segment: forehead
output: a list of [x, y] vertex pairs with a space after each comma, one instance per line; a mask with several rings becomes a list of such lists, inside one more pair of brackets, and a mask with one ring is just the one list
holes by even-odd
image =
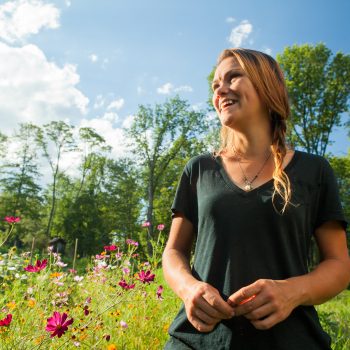
[[228, 57], [224, 59], [223, 59], [217, 67], [215, 71], [214, 78], [214, 80], [220, 80], [224, 76], [226, 72], [228, 72], [232, 70], [238, 70], [242, 71], [242, 69], [236, 58], [232, 57]]

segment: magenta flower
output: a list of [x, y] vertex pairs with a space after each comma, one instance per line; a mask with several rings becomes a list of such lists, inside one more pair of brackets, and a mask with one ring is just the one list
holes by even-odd
[[164, 230], [165, 226], [164, 224], [159, 224], [157, 227], [158, 230], [160, 231]]
[[108, 246], [104, 246], [104, 250], [109, 251], [114, 251], [118, 249], [119, 248], [115, 245], [112, 245]]
[[121, 327], [126, 329], [127, 327], [128, 329], [128, 326], [126, 322], [124, 321], [120, 321], [120, 325]]
[[41, 261], [39, 260], [37, 260], [35, 265], [29, 265], [26, 267], [24, 267], [24, 271], [25, 270], [29, 272], [38, 272], [44, 269], [47, 265], [47, 259], [45, 259]]
[[150, 225], [150, 223], [151, 222], [147, 221], [143, 223], [142, 226], [143, 227], [149, 227]]
[[8, 216], [6, 216], [4, 220], [8, 223], [10, 224], [14, 224], [19, 222], [20, 221], [20, 217]]
[[12, 320], [12, 314], [7, 314], [7, 315], [4, 319], [0, 320], [0, 327], [3, 326], [9, 326]]
[[127, 239], [126, 242], [128, 245], [132, 245], [137, 247], [139, 244], [139, 243], [131, 239]]
[[58, 312], [54, 311], [53, 316], [47, 319], [47, 324], [45, 330], [52, 333], [50, 336], [51, 338], [57, 335], [59, 338], [68, 330], [68, 326], [72, 324], [73, 322], [73, 317], [69, 320], [67, 320], [68, 315], [66, 313], [62, 313], [62, 315]]
[[156, 274], [152, 274], [150, 270], [146, 271], [142, 270], [138, 273], [138, 275], [137, 279], [139, 280], [143, 283], [149, 283], [153, 281], [154, 281], [155, 275]]
[[135, 284], [127, 284], [127, 282], [123, 279], [117, 284], [120, 286], [124, 289], [133, 289], [135, 286]]
[[163, 300], [162, 295], [164, 289], [162, 285], [159, 285], [156, 292], [157, 296], [157, 298], [161, 300], [162, 298]]

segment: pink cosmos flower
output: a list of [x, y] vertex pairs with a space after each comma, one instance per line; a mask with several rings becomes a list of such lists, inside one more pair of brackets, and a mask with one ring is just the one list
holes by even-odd
[[128, 245], [132, 245], [137, 247], [139, 244], [139, 243], [131, 239], [127, 239], [126, 242]]
[[69, 269], [69, 272], [72, 274], [76, 274], [77, 272], [77, 270], [73, 269]]
[[109, 251], [114, 251], [118, 249], [119, 248], [115, 245], [112, 245], [108, 246], [104, 246], [104, 250]]
[[152, 274], [150, 270], [146, 271], [142, 270], [138, 273], [138, 275], [137, 279], [139, 280], [143, 283], [149, 283], [153, 281], [154, 281], [155, 275], [156, 274]]
[[120, 321], [120, 326], [123, 328], [128, 328], [128, 326], [126, 322], [124, 321]]
[[151, 222], [147, 221], [143, 223], [142, 226], [143, 227], [149, 227], [150, 225], [150, 223]]
[[73, 322], [73, 317], [69, 320], [67, 320], [68, 315], [66, 313], [62, 313], [62, 315], [58, 312], [54, 311], [53, 316], [47, 319], [47, 324], [45, 330], [52, 333], [50, 336], [51, 338], [57, 335], [59, 338], [68, 330], [68, 326], [72, 324]]
[[4, 220], [8, 223], [10, 224], [14, 224], [19, 222], [21, 220], [20, 217], [8, 216], [6, 216]]
[[29, 265], [26, 267], [24, 267], [24, 271], [25, 270], [29, 272], [38, 272], [44, 269], [47, 265], [47, 259], [45, 259], [41, 261], [39, 260], [37, 260], [35, 265]]
[[4, 319], [0, 320], [0, 327], [3, 326], [9, 326], [12, 320], [12, 314], [7, 314], [7, 315]]
[[130, 269], [126, 267], [124, 267], [123, 269], [122, 267], [123, 274], [129, 275], [128, 274], [130, 273]]
[[163, 299], [162, 297], [162, 293], [164, 289], [162, 285], [159, 285], [156, 292], [157, 296], [157, 298], [161, 300]]
[[133, 289], [135, 286], [135, 284], [127, 284], [125, 280], [123, 279], [117, 284], [120, 286], [124, 289]]
[[164, 224], [159, 224], [157, 227], [158, 230], [160, 231], [164, 230], [165, 226]]

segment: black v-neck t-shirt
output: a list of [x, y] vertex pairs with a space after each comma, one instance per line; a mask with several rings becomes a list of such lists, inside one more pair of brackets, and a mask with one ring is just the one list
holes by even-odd
[[[329, 164], [324, 158], [295, 150], [294, 156], [285, 169], [291, 182], [292, 199], [282, 216], [272, 205], [273, 179], [248, 192], [243, 190], [234, 184], [224, 169], [221, 158], [206, 154], [192, 158], [186, 166], [180, 180], [172, 208], [173, 213], [180, 212], [192, 222], [196, 236], [196, 243], [192, 273], [197, 279], [209, 283], [217, 289], [225, 300], [237, 290], [260, 279], [273, 279], [280, 280], [309, 273], [307, 262], [311, 239], [317, 227], [330, 220], [336, 220], [346, 225], [341, 206], [335, 177]], [[229, 350], [227, 349], [248, 350], [272, 349], [293, 350], [307, 349], [311, 350], [330, 349], [330, 338], [321, 328], [316, 311], [313, 306], [298, 306], [288, 318], [268, 330], [256, 330], [245, 317], [236, 317], [220, 322], [211, 333], [202, 333], [196, 330], [187, 319], [183, 305], [169, 329], [170, 339], [165, 348], [172, 349]], [[277, 208], [281, 208], [281, 200], [277, 198], [274, 203]]]

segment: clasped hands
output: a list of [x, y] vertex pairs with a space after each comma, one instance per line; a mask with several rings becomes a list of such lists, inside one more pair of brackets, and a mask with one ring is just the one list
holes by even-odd
[[250, 285], [244, 287], [234, 293], [225, 301], [220, 295], [217, 289], [207, 283], [198, 281], [188, 289], [191, 291], [184, 297], [184, 302], [187, 316], [192, 325], [200, 332], [209, 332], [213, 330], [217, 323], [224, 319], [229, 319], [236, 316], [244, 316], [249, 320], [255, 328], [262, 330], [268, 329], [287, 318], [295, 307], [298, 306], [296, 295], [288, 280], [278, 280], [260, 279]]

